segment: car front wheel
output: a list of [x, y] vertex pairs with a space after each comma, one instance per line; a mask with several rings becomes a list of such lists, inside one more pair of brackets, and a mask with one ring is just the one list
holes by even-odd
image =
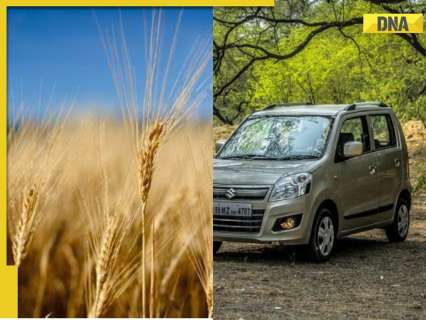
[[336, 235], [336, 231], [337, 231], [332, 212], [326, 208], [322, 208], [318, 213], [313, 226], [311, 236], [310, 242], [306, 248], [306, 253], [308, 258], [313, 261], [318, 262], [326, 261], [331, 255], [333, 251], [335, 245]]

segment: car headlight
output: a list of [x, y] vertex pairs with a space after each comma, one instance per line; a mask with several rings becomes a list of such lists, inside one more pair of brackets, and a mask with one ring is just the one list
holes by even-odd
[[296, 198], [305, 194], [309, 192], [311, 187], [312, 179], [312, 175], [309, 173], [300, 173], [295, 175], [285, 176], [281, 177], [275, 184], [272, 192], [270, 197], [270, 201], [277, 201], [287, 199], [291, 199]]

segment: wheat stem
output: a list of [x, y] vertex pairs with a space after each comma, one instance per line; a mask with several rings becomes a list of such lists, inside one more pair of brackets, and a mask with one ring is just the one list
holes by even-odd
[[[150, 191], [154, 172], [154, 166], [156, 157], [161, 140], [165, 132], [165, 124], [160, 121], [156, 121], [148, 133], [147, 140], [139, 151], [139, 188], [141, 204], [142, 232], [142, 296], [142, 316], [146, 317], [147, 306], [146, 287], [146, 261], [147, 245], [146, 206]], [[150, 262], [151, 266], [150, 289], [150, 296], [149, 313], [152, 317], [153, 311], [153, 301], [155, 281], [154, 272], [155, 267], [154, 250], [154, 235], [151, 234], [151, 239], [152, 243], [151, 250], [151, 258]], [[151, 233], [154, 232], [154, 220], [152, 218], [150, 230], [151, 228]]]
[[115, 241], [116, 225], [117, 221], [113, 217], [109, 216], [107, 218], [106, 229], [103, 233], [102, 236], [100, 248], [97, 256], [95, 269], [96, 275], [95, 296], [93, 305], [89, 313], [89, 318], [100, 317], [106, 309], [109, 291], [110, 272], [112, 272], [111, 268], [117, 256], [116, 244]]

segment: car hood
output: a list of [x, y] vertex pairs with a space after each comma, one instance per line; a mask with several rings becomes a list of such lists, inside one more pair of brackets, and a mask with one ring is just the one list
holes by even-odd
[[236, 160], [214, 159], [214, 184], [227, 185], [273, 185], [282, 175], [289, 175], [302, 172], [310, 172], [316, 167], [318, 160], [277, 161], [266, 160]]

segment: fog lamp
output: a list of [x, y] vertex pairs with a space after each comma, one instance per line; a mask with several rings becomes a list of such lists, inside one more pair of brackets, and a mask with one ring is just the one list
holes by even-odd
[[300, 222], [301, 222], [302, 214], [297, 214], [299, 215], [295, 215], [286, 217], [279, 218], [277, 219], [273, 228], [273, 231], [284, 231], [293, 229], [299, 226]]
[[281, 228], [284, 230], [288, 230], [294, 228], [296, 224], [296, 221], [294, 217], [287, 217], [289, 218], [285, 218], [280, 224]]

